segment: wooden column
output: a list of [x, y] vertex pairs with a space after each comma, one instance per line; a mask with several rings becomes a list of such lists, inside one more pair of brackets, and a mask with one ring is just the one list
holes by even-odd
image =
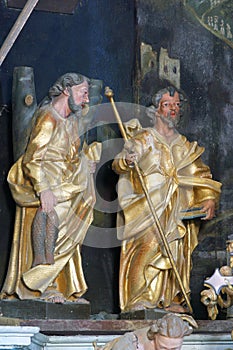
[[24, 152], [31, 132], [32, 122], [32, 117], [35, 111], [37, 105], [34, 82], [34, 77], [33, 68], [27, 67], [21, 66], [23, 67], [15, 67], [13, 75], [12, 100], [12, 124], [13, 142], [13, 146], [14, 160], [17, 160]]

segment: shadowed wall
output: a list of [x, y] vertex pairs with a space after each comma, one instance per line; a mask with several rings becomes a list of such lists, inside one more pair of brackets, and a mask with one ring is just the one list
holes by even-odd
[[[77, 71], [90, 77], [103, 80], [105, 85], [113, 87], [116, 101], [133, 102], [138, 100], [138, 89], [145, 89], [145, 85], [140, 76], [135, 79], [135, 71], [139, 71], [140, 64], [139, 55], [140, 42], [146, 42], [158, 53], [162, 47], [167, 49], [169, 57], [180, 60], [180, 87], [188, 96], [190, 107], [190, 113], [181, 131], [191, 140], [196, 140], [207, 149], [203, 159], [211, 168], [214, 178], [223, 183], [221, 200], [217, 218], [210, 223], [203, 224], [199, 237], [200, 243], [193, 256], [193, 269], [191, 281], [192, 295], [192, 303], [196, 318], [203, 319], [207, 317], [206, 311], [200, 300], [200, 292], [203, 288], [203, 280], [214, 272], [215, 267], [220, 267], [226, 263], [225, 243], [233, 228], [232, 216], [233, 186], [232, 148], [233, 82], [233, 70], [232, 47], [201, 25], [182, 1], [149, 0], [129, 1], [83, 0], [72, 15], [34, 11], [22, 32], [2, 65], [0, 73], [0, 105], [7, 104], [9, 112], [4, 111], [0, 119], [0, 133], [2, 144], [1, 160], [0, 213], [0, 243], [1, 263], [0, 278], [3, 282], [8, 260], [13, 230], [14, 206], [6, 181], [7, 173], [13, 161], [12, 152], [11, 123], [11, 95], [13, 70], [15, 66], [32, 66], [34, 71], [37, 99], [38, 103], [47, 92], [48, 88], [58, 76], [69, 71]], [[89, 287], [86, 297], [91, 300], [93, 313], [104, 311], [111, 313], [118, 312], [118, 277], [119, 247], [106, 249], [83, 246], [84, 269]], [[6, 8], [5, 1], [0, 1], [0, 39], [2, 44], [20, 11]], [[115, 187], [116, 180], [108, 163], [99, 181], [101, 193], [101, 181], [111, 178]], [[114, 228], [115, 218], [114, 214], [103, 219], [103, 228]], [[155, 88], [153, 73], [148, 81], [149, 90]], [[115, 193], [113, 189], [108, 200], [114, 199]], [[101, 219], [97, 217], [95, 223], [98, 228]], [[219, 317], [226, 317], [223, 312]]]

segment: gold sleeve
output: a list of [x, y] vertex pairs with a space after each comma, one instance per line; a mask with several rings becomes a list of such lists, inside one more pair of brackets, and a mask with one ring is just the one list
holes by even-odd
[[51, 138], [56, 122], [55, 120], [49, 112], [47, 112], [38, 117], [37, 121], [32, 133], [27, 150], [23, 158], [23, 169], [26, 175], [30, 180], [37, 194], [45, 190], [50, 188], [49, 184], [46, 178], [46, 175], [43, 168], [43, 159], [47, 149], [47, 146]]
[[[195, 163], [196, 169], [196, 171], [195, 176], [196, 176], [200, 177], [201, 183], [203, 180], [203, 185], [201, 188], [197, 187], [194, 187], [194, 194], [195, 202], [199, 204], [200, 203], [207, 200], [211, 199], [215, 201], [216, 205], [218, 205], [221, 189], [220, 191], [221, 185], [219, 182], [212, 180], [212, 175], [208, 166], [204, 164], [200, 157]], [[207, 186], [210, 182], [211, 186]]]
[[194, 185], [193, 192], [194, 193], [193, 197], [193, 201], [194, 201], [193, 205], [198, 205], [204, 201], [211, 199], [215, 201], [217, 205], [219, 201], [221, 184], [219, 182], [212, 180], [212, 175], [209, 166], [208, 166], [202, 161], [201, 157], [198, 157], [189, 167], [189, 169], [190, 175], [196, 178], [199, 178], [199, 182], [198, 187]]

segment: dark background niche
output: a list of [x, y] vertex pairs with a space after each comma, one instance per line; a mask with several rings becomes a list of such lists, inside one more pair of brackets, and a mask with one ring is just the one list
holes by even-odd
[[[203, 280], [214, 272], [215, 268], [226, 264], [225, 244], [228, 235], [232, 233], [233, 172], [232, 159], [233, 71], [232, 48], [211, 33], [200, 24], [184, 6], [182, 1], [172, 0], [139, 0], [135, 2], [128, 0], [100, 0], [96, 1], [84, 0], [77, 7], [73, 15], [34, 11], [0, 69], [0, 106], [7, 105], [0, 117], [0, 133], [2, 149], [1, 155], [0, 212], [0, 254], [1, 258], [0, 283], [4, 281], [12, 238], [15, 206], [10, 194], [6, 179], [9, 169], [13, 162], [11, 128], [11, 95], [13, 70], [15, 66], [31, 66], [34, 70], [37, 100], [38, 102], [45, 96], [50, 85], [62, 74], [69, 71], [76, 71], [96, 79], [102, 79], [104, 84], [114, 88], [115, 100], [126, 102], [137, 102], [136, 88], [143, 83], [135, 78], [140, 67], [139, 56], [140, 41], [150, 44], [157, 53], [161, 47], [166, 48], [170, 57], [179, 59], [181, 66], [181, 88], [188, 96], [190, 111], [181, 130], [190, 140], [197, 140], [201, 146], [205, 147], [204, 161], [211, 167], [213, 178], [223, 183], [222, 194], [217, 217], [212, 222], [203, 224], [199, 236], [199, 244], [193, 255], [193, 267], [191, 279], [192, 303], [196, 318], [203, 319], [207, 318], [205, 307], [200, 303], [200, 292], [203, 288]], [[118, 288], [119, 246], [104, 248], [96, 247], [87, 243], [82, 250], [84, 271], [89, 288], [86, 296], [91, 302], [93, 314], [103, 311], [110, 313], [119, 313]], [[115, 199], [115, 186], [117, 179], [111, 171], [111, 157], [105, 167], [98, 170], [97, 192], [111, 206]], [[97, 233], [116, 235], [115, 224], [116, 212], [105, 213], [97, 208], [95, 212], [94, 229]], [[6, 7], [5, 0], [0, 0], [0, 34], [2, 44], [20, 12]], [[117, 128], [111, 126], [107, 133], [107, 139], [119, 138]], [[109, 183], [102, 182], [111, 179], [113, 188], [109, 191]], [[152, 88], [157, 88], [153, 78], [150, 83]], [[225, 313], [220, 313], [220, 318], [225, 317]], [[113, 123], [112, 118], [106, 122]]]

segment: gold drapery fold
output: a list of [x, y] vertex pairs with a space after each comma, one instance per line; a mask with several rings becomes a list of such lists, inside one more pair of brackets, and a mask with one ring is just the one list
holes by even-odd
[[128, 311], [136, 305], [141, 304], [148, 308], [161, 307], [167, 307], [174, 301], [182, 302], [183, 298], [181, 291], [158, 233], [147, 202], [143, 193], [138, 187], [139, 185], [133, 169], [127, 166], [125, 159], [126, 154], [129, 150], [138, 154], [138, 164], [143, 174], [148, 191], [171, 250], [185, 289], [188, 295], [190, 291], [189, 283], [191, 264], [190, 256], [198, 243], [197, 238], [200, 224], [198, 220], [192, 220], [182, 221], [181, 213], [189, 208], [200, 207], [202, 202], [212, 198], [217, 204], [221, 187], [219, 182], [213, 180], [208, 166], [203, 163], [201, 159], [204, 148], [198, 146], [197, 142], [190, 143], [184, 136], [178, 134], [170, 144], [153, 128], [142, 129], [138, 123], [132, 122], [132, 129], [128, 121], [126, 131], [130, 130], [130, 140], [126, 142], [125, 149], [114, 159], [113, 168], [120, 176], [118, 184], [118, 198], [122, 210], [118, 215], [118, 239], [122, 240], [120, 271], [120, 302], [122, 311]]
[[[87, 287], [83, 273], [80, 250], [87, 231], [93, 219], [93, 209], [95, 202], [95, 193], [93, 177], [89, 170], [89, 160], [96, 162], [100, 161], [101, 151], [101, 144], [96, 142], [89, 146], [85, 144], [85, 149], [79, 150], [80, 142], [78, 131], [78, 125], [76, 117], [62, 118], [51, 105], [41, 109], [39, 114], [26, 152], [12, 167], [8, 175], [8, 181], [13, 197], [17, 203], [14, 233], [8, 272], [1, 292], [12, 298], [16, 296], [22, 299], [38, 298], [51, 284], [55, 284], [57, 289], [63, 293], [66, 299], [70, 300], [81, 295], [86, 291]], [[33, 255], [32, 250], [31, 229], [33, 218], [40, 204], [39, 193], [50, 188], [59, 201], [55, 209], [59, 218], [58, 237], [56, 243], [54, 256], [55, 264], [51, 265], [38, 265], [32, 268]]]

